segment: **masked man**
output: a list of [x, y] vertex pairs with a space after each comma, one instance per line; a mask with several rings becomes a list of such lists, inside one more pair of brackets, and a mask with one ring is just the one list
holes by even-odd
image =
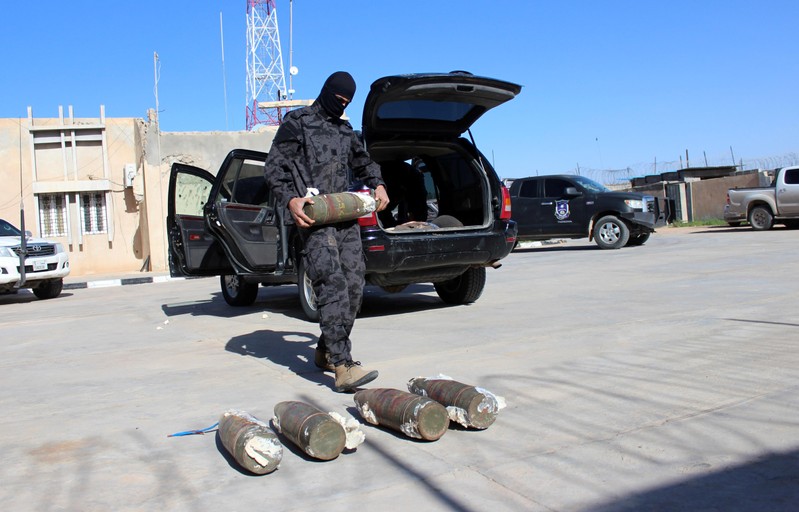
[[321, 194], [348, 191], [353, 176], [375, 190], [378, 211], [384, 210], [389, 201], [379, 167], [371, 158], [347, 121], [340, 119], [354, 95], [356, 86], [351, 74], [337, 71], [327, 79], [318, 97], [312, 105], [289, 112], [284, 118], [277, 132], [265, 164], [265, 178], [276, 197], [278, 209], [287, 207], [293, 222], [297, 225], [303, 244], [302, 258], [308, 276], [312, 283], [319, 311], [321, 333], [315, 355], [315, 364], [321, 368], [335, 372], [335, 391], [351, 391], [377, 378], [378, 372], [364, 370], [359, 361], [352, 360], [350, 336], [363, 294], [365, 263], [359, 227], [356, 220], [318, 226], [303, 211], [303, 205], [314, 202], [307, 189], [314, 188]]

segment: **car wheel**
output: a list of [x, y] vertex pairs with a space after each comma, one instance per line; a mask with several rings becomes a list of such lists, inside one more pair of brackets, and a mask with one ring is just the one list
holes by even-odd
[[256, 300], [258, 292], [258, 283], [246, 282], [241, 276], [235, 275], [222, 275], [220, 278], [221, 291], [225, 300], [229, 305], [237, 307], [248, 306], [252, 305]]
[[647, 242], [649, 238], [651, 233], [643, 233], [638, 235], [630, 236], [630, 237], [626, 245], [629, 246], [638, 246], [642, 245]]
[[486, 271], [485, 267], [470, 268], [459, 276], [443, 282], [434, 283], [435, 290], [441, 299], [448, 304], [465, 304], [474, 302], [479, 298], [483, 291], [486, 280]]
[[44, 282], [32, 290], [36, 297], [40, 299], [50, 299], [58, 297], [62, 291], [63, 287], [63, 279], [52, 279]]
[[749, 215], [749, 223], [754, 230], [763, 231], [768, 230], [772, 227], [773, 221], [773, 216], [770, 210], [763, 206], [756, 206], [751, 211]]
[[626, 224], [614, 215], [608, 215], [599, 219], [594, 230], [594, 238], [598, 246], [603, 249], [618, 249], [626, 245], [630, 236], [630, 231]]
[[309, 321], [315, 322], [319, 322], [319, 313], [316, 296], [310, 279], [307, 275], [303, 258], [300, 258], [298, 269], [298, 292], [299, 300], [305, 315]]

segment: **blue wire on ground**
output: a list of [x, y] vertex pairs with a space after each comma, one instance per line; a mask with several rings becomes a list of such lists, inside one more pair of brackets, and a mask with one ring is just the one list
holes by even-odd
[[202, 435], [206, 433], [211, 431], [217, 427], [219, 423], [218, 422], [204, 429], [194, 430], [183, 431], [168, 435], [167, 437], [174, 437], [192, 435]]

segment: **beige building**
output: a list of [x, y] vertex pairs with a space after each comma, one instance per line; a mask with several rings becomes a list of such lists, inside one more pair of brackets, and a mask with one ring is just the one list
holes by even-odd
[[58, 117], [34, 118], [30, 107], [27, 118], [0, 119], [0, 217], [20, 227], [20, 206], [24, 207], [25, 229], [38, 236], [63, 243], [68, 252], [73, 276], [136, 271], [168, 271], [167, 238], [165, 224], [170, 169], [173, 161], [193, 165], [215, 173], [228, 151], [239, 147], [267, 152], [277, 127], [268, 127], [252, 132], [160, 132], [154, 111], [148, 111], [148, 119], [132, 118], [105, 118], [104, 107], [100, 105], [98, 117], [75, 117], [72, 106], [65, 110], [59, 106]]

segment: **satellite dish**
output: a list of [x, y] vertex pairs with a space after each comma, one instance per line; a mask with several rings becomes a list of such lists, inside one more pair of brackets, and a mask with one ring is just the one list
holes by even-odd
[[291, 66], [289, 71], [292, 76], [299, 74], [298, 73], [298, 68], [295, 66]]

